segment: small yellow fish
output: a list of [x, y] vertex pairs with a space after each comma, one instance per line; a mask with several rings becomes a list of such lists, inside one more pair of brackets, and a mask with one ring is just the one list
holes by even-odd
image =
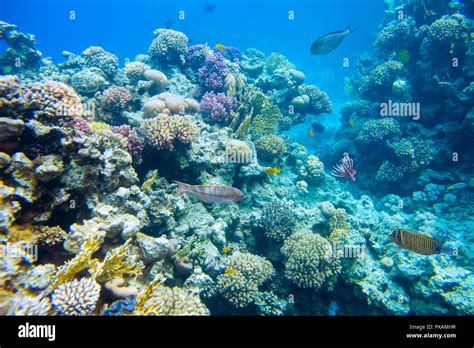
[[223, 272], [226, 274], [234, 274], [236, 272], [234, 268], [229, 267]]
[[231, 251], [231, 248], [227, 246], [224, 246], [222, 250], [224, 253], [227, 253]]
[[351, 117], [348, 122], [350, 127], [353, 128], [354, 128], [355, 124], [353, 119]]
[[309, 134], [312, 138], [314, 135], [314, 133], [312, 128], [310, 128], [309, 130]]
[[270, 167], [268, 168], [267, 168], [263, 171], [267, 174], [273, 175], [276, 174], [280, 174], [281, 170], [281, 169], [276, 167], [274, 168]]
[[215, 45], [215, 49], [216, 47], [217, 49], [222, 51], [226, 49], [226, 46], [220, 43], [219, 43]]

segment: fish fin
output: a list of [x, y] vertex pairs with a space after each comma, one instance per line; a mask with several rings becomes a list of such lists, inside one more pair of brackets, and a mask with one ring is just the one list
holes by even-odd
[[188, 184], [174, 180], [173, 179], [173, 183], [174, 183], [178, 185], [177, 192], [185, 193], [187, 192], [186, 190], [186, 186], [187, 188]]
[[356, 28], [352, 29], [349, 24], [346, 29], [347, 29], [351, 32], [349, 33], [352, 33], [358, 29]]

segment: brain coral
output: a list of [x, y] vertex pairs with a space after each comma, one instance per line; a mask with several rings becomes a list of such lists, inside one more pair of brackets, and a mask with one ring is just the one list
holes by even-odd
[[264, 207], [261, 219], [260, 218], [259, 224], [266, 236], [280, 241], [284, 240], [293, 232], [296, 222], [296, 216], [294, 212], [286, 202], [279, 200], [277, 200]]
[[99, 69], [95, 68], [87, 68], [80, 71], [74, 74], [71, 78], [71, 84], [75, 89], [81, 93], [85, 94], [89, 94], [94, 93], [102, 87], [108, 83], [104, 77], [105, 75]]
[[184, 33], [168, 29], [158, 29], [153, 32], [155, 37], [152, 42], [148, 50], [148, 54], [154, 59], [160, 62], [168, 64], [177, 63], [181, 63], [181, 56], [186, 53], [188, 41], [188, 37]]
[[297, 232], [290, 236], [285, 242], [281, 250], [285, 258], [285, 276], [294, 283], [300, 287], [305, 288], [320, 288], [326, 280], [330, 280], [341, 271], [340, 259], [332, 257], [332, 248], [330, 243], [324, 238], [317, 234], [310, 232]]
[[106, 51], [100, 46], [91, 46], [82, 52], [82, 56], [84, 57], [85, 63], [87, 67], [95, 67], [100, 69], [109, 79], [113, 78], [118, 71], [119, 67], [118, 62], [118, 57]]
[[173, 151], [175, 139], [182, 143], [190, 143], [198, 134], [198, 129], [194, 123], [191, 116], [182, 116], [174, 115], [160, 114], [153, 118], [144, 120], [140, 128], [146, 140], [150, 145], [159, 150], [167, 149]]
[[100, 294], [100, 286], [93, 278], [82, 278], [79, 280], [75, 280], [62, 284], [54, 290], [51, 296], [52, 303], [55, 309], [59, 314], [71, 316], [80, 315], [85, 315], [89, 314], [94, 310]]

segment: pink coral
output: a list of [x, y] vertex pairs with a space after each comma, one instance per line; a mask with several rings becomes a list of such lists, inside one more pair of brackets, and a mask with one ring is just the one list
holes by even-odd
[[139, 137], [137, 131], [129, 125], [123, 124], [125, 125], [111, 127], [111, 130], [115, 133], [121, 134], [123, 136], [127, 139], [127, 146], [128, 150], [132, 155], [137, 157], [141, 155], [144, 145], [142, 141]]
[[119, 111], [124, 109], [130, 101], [132, 97], [130, 93], [127, 88], [121, 87], [111, 87], [104, 91], [103, 95], [105, 104], [105, 108], [111, 111]]
[[76, 117], [74, 121], [74, 128], [85, 133], [89, 133], [91, 129], [88, 123], [84, 118], [80, 117]]

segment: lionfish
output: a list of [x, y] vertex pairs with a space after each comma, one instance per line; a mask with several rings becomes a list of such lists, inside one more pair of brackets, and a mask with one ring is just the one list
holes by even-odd
[[332, 174], [334, 176], [349, 179], [354, 182], [356, 181], [355, 174], [356, 176], [357, 172], [354, 167], [353, 163], [353, 159], [349, 157], [349, 155], [346, 151], [343, 155], [343, 157], [340, 161], [340, 163], [333, 167]]

